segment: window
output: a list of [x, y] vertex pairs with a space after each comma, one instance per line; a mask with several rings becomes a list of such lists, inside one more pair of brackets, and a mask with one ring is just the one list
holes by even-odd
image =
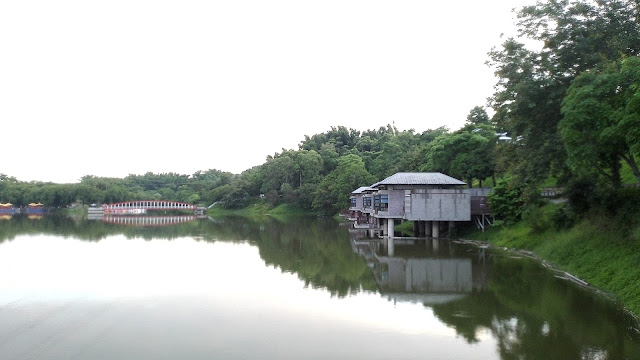
[[363, 204], [364, 208], [371, 208], [372, 202], [372, 201], [371, 197], [364, 197], [363, 200]]
[[375, 210], [382, 211], [388, 211], [388, 196], [387, 194], [383, 194], [381, 195], [376, 195], [374, 198], [374, 204]]
[[350, 200], [351, 204], [350, 206], [351, 208], [355, 208], [356, 206], [356, 198], [351, 198]]

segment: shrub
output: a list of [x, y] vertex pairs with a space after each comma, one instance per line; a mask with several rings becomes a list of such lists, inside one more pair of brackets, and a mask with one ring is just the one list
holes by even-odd
[[522, 217], [524, 221], [528, 224], [530, 228], [532, 233], [537, 234], [542, 233], [550, 227], [550, 220], [541, 207], [535, 206], [529, 206], [523, 212]]
[[522, 196], [524, 188], [510, 177], [506, 177], [498, 181], [492, 192], [487, 196], [493, 213], [496, 218], [501, 219], [507, 224], [513, 223], [519, 220], [522, 214], [524, 203]]
[[597, 198], [598, 196], [596, 189], [596, 182], [593, 177], [581, 176], [569, 182], [566, 188], [565, 194], [571, 207], [576, 214], [585, 214], [591, 207], [599, 202]]
[[556, 209], [556, 210], [552, 216], [552, 221], [556, 230], [567, 229], [572, 227], [576, 222], [577, 218], [576, 214], [572, 211], [570, 207], [565, 204]]

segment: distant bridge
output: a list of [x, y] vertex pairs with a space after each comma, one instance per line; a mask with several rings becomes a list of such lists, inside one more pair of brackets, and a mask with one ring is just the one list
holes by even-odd
[[102, 205], [102, 209], [104, 213], [119, 214], [139, 214], [144, 213], [149, 210], [190, 210], [194, 211], [198, 210], [198, 206], [193, 204], [173, 201], [157, 200], [144, 200], [142, 201], [132, 201], [124, 202]]

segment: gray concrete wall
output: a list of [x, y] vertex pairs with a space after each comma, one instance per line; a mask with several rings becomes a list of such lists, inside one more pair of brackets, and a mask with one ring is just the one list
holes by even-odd
[[415, 221], [471, 221], [471, 207], [469, 189], [430, 189], [422, 192], [407, 194], [406, 203], [411, 204], [407, 208], [405, 219]]
[[[377, 211], [374, 216], [381, 218], [394, 218], [399, 219], [404, 218], [404, 198], [405, 190], [381, 190], [376, 194], [387, 194], [388, 196], [389, 206], [387, 211]], [[373, 203], [372, 206], [376, 206]]]
[[364, 207], [363, 200], [363, 196], [362, 194], [358, 194], [357, 196], [356, 194], [356, 207], [358, 210], [362, 210]]
[[389, 190], [389, 215], [395, 218], [402, 218], [404, 215], [404, 190]]

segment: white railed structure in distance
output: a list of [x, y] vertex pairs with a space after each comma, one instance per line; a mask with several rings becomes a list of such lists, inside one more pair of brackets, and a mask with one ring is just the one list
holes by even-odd
[[132, 201], [124, 202], [102, 205], [102, 209], [105, 214], [140, 214], [145, 213], [149, 210], [189, 210], [194, 211], [198, 209], [197, 205], [174, 201], [158, 200], [143, 200], [141, 201]]

